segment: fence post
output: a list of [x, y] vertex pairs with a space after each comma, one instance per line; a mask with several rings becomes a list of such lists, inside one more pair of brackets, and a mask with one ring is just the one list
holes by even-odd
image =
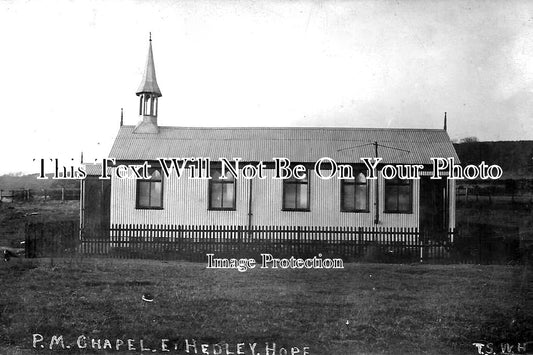
[[424, 230], [422, 229], [420, 229], [418, 234], [419, 234], [420, 253], [420, 263], [423, 263], [424, 245]]
[[301, 226], [298, 226], [297, 229], [297, 238], [298, 250], [298, 254], [300, 254], [301, 250], [301, 228], [302, 230]]
[[238, 249], [240, 253], [242, 249], [243, 235], [243, 226], [239, 225], [237, 229], [238, 231]]
[[453, 246], [454, 240], [455, 229], [451, 228], [449, 229], [450, 233], [450, 242]]
[[178, 225], [175, 237], [177, 240], [177, 244], [179, 252], [182, 253], [183, 248], [182, 241], [182, 226], [180, 225]]
[[478, 264], [481, 264], [482, 262], [482, 239], [481, 235], [482, 233], [478, 231], [478, 239], [477, 237], [478, 245]]
[[355, 239], [356, 243], [355, 244], [355, 248], [353, 248], [354, 252], [354, 257], [360, 258], [361, 256], [362, 243], [361, 232], [361, 227], [357, 227], [356, 230]]
[[[29, 251], [30, 244], [29, 231], [29, 225], [28, 222], [25, 226], [25, 256], [26, 258], [30, 258]], [[1, 189], [0, 191], [0, 197], [1, 195]]]

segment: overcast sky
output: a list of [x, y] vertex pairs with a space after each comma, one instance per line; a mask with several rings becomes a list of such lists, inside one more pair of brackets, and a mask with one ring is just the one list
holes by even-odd
[[119, 127], [121, 106], [124, 110], [124, 124], [135, 124], [138, 119], [136, 90], [142, 77], [148, 48], [148, 32], [152, 32], [154, 56], [158, 82], [163, 95], [159, 103], [159, 124], [165, 126], [317, 126], [442, 128], [444, 112], [448, 112], [449, 135], [453, 139], [475, 136], [482, 140], [533, 140], [533, 3], [528, 1], [445, 1], [428, 3], [424, 1], [123, 1], [0, 1], [1, 77], [0, 92], [1, 104], [0, 172], [37, 172], [38, 165], [32, 158], [78, 158], [83, 150], [86, 161], [107, 156]]

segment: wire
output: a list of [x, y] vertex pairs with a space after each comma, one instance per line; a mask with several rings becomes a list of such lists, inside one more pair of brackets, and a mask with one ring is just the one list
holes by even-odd
[[388, 146], [382, 144], [376, 143], [367, 143], [361, 145], [355, 146], [339, 149], [336, 151], [338, 152], [357, 148], [367, 146], [376, 144], [378, 147], [382, 147], [405, 152], [410, 153], [410, 151], [408, 150], [403, 149], [394, 147]]

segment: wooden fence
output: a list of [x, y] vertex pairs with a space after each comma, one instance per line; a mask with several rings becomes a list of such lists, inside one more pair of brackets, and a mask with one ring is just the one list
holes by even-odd
[[49, 188], [47, 189], [16, 189], [8, 190], [0, 189], [0, 201], [10, 202], [13, 201], [29, 201], [37, 199], [44, 200], [59, 200], [63, 201], [68, 200], [79, 200], [80, 196], [80, 188]]
[[[414, 230], [397, 230], [394, 235], [378, 234], [369, 229], [362, 229], [303, 227], [256, 227], [248, 228], [241, 226], [204, 226], [124, 225], [112, 225], [109, 236], [105, 235], [98, 238], [82, 238], [81, 251], [86, 254], [102, 254], [120, 257], [182, 258], [187, 260], [204, 261], [207, 253], [213, 253], [217, 256], [230, 258], [259, 257], [261, 253], [270, 253], [279, 257], [297, 256], [304, 257], [317, 255], [347, 257], [361, 254], [363, 247], [381, 243], [396, 253], [407, 253], [407, 249], [411, 248], [410, 253], [416, 253], [415, 248], [417, 236]], [[367, 239], [369, 243], [362, 243]]]
[[509, 205], [507, 204], [526, 205], [522, 207], [530, 208], [533, 203], [533, 193], [530, 191], [504, 191], [492, 188], [479, 188], [476, 186], [459, 186], [456, 190], [456, 200], [459, 205], [482, 204], [502, 204]]
[[[345, 261], [394, 262], [411, 263], [416, 262], [439, 263], [507, 263], [520, 261], [519, 245], [504, 245], [502, 240], [462, 236], [453, 230], [441, 233], [420, 232], [415, 228], [314, 227], [254, 226], [250, 228], [242, 226], [196, 226], [174, 225], [112, 225], [110, 229], [104, 231], [80, 232], [75, 222], [58, 224], [53, 228], [46, 223], [34, 223], [26, 227], [26, 256], [30, 257], [79, 255], [119, 258], [173, 259], [206, 262], [209, 252], [217, 258], [261, 258], [261, 254], [272, 254], [275, 258], [300, 257], [341, 258]], [[495, 258], [493, 250], [506, 252]]]
[[86, 255], [99, 255], [120, 258], [136, 258], [181, 259], [193, 261], [205, 261], [207, 253], [214, 253], [215, 257], [228, 258], [254, 257], [259, 260], [261, 254], [271, 254], [279, 258], [294, 256], [303, 258], [316, 256], [341, 258], [346, 261], [407, 262], [450, 262], [454, 257], [453, 245], [454, 231], [437, 234], [426, 234], [422, 237], [416, 228], [311, 227], [259, 226], [248, 227], [240, 226], [130, 225], [112, 225], [109, 231], [100, 234], [82, 235], [79, 251]]

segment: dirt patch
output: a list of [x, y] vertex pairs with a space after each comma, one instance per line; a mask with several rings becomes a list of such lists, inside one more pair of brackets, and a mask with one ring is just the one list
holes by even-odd
[[84, 282], [85, 287], [86, 286], [108, 286], [106, 285], [113, 286], [127, 286], [131, 287], [140, 286], [154, 285], [155, 283], [151, 281], [114, 281], [110, 282], [97, 280], [95, 281], [92, 280]]

